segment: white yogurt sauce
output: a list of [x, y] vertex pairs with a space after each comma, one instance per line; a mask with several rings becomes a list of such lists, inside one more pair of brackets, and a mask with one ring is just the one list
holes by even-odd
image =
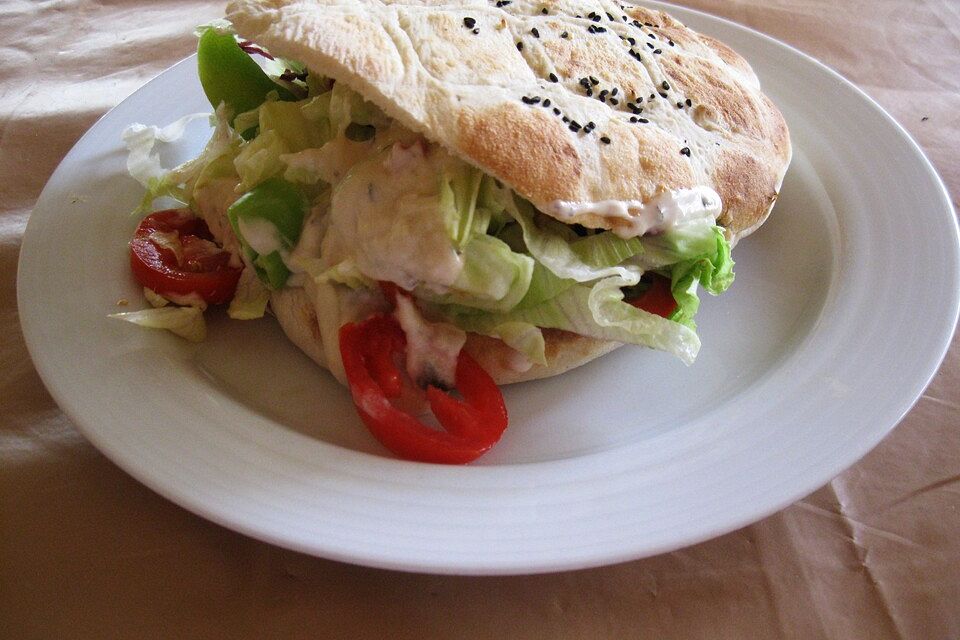
[[285, 248], [277, 228], [272, 222], [259, 217], [238, 217], [237, 222], [240, 234], [253, 251], [260, 255], [266, 256], [276, 251], [285, 253]]
[[416, 306], [407, 296], [398, 295], [396, 308], [394, 314], [403, 330], [407, 341], [406, 369], [411, 378], [420, 386], [438, 382], [446, 387], [450, 388], [454, 387], [456, 367], [459, 354], [466, 341], [466, 332], [448, 323], [432, 323], [423, 318]]
[[612, 231], [621, 238], [630, 238], [652, 233], [660, 233], [689, 222], [707, 219], [716, 220], [722, 210], [722, 198], [712, 189], [705, 186], [699, 186], [689, 189], [680, 189], [663, 193], [646, 202], [635, 200], [607, 200], [591, 202], [552, 201], [544, 212], [562, 221], [574, 224], [580, 216], [591, 214], [615, 220]]
[[384, 157], [377, 157], [355, 165], [347, 177], [333, 189], [329, 229], [322, 243], [321, 258], [329, 266], [346, 259], [352, 259], [362, 273], [374, 280], [393, 281], [408, 290], [423, 282], [447, 287], [454, 282], [462, 268], [462, 260], [456, 251], [439, 209], [438, 181], [443, 173], [444, 163], [452, 161], [446, 152], [435, 148], [426, 156], [419, 145], [406, 149], [396, 146]]

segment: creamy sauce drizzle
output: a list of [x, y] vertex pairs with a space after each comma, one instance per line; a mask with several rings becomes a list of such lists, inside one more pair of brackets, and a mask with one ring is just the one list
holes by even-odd
[[261, 218], [251, 217], [239, 217], [237, 221], [240, 233], [252, 250], [261, 255], [266, 256], [276, 251], [284, 253], [284, 247], [278, 230], [272, 222]]
[[635, 200], [607, 200], [591, 202], [554, 201], [549, 204], [545, 212], [564, 222], [573, 223], [581, 216], [594, 215], [613, 220], [612, 231], [622, 239], [663, 232], [672, 228], [692, 221], [708, 219], [715, 220], [721, 214], [722, 204], [720, 196], [710, 187], [698, 186], [693, 188], [665, 192], [646, 202]]
[[409, 375], [421, 388], [438, 383], [447, 388], [452, 388], [455, 383], [455, 375], [458, 356], [466, 340], [466, 332], [448, 323], [432, 323], [423, 318], [416, 306], [407, 296], [398, 295], [396, 308], [394, 314], [403, 329], [407, 342], [406, 368]]
[[447, 287], [454, 282], [462, 268], [462, 259], [457, 253], [439, 211], [437, 181], [449, 156], [441, 149], [433, 149], [426, 155], [421, 144], [407, 148], [396, 145], [383, 157], [376, 157], [354, 166], [347, 177], [333, 188], [329, 230], [322, 242], [321, 257], [328, 267], [351, 258], [362, 273], [371, 279], [393, 281], [408, 290], [423, 282]]

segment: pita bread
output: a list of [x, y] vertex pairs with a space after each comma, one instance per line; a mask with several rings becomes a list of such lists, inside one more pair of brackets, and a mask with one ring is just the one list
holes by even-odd
[[[594, 339], [555, 329], [544, 329], [546, 364], [529, 366], [518, 353], [498, 339], [471, 333], [464, 348], [491, 376], [499, 385], [508, 384], [554, 376], [575, 368], [620, 347], [620, 343]], [[339, 363], [330, 364], [326, 356], [317, 313], [313, 302], [304, 288], [283, 288], [271, 293], [270, 307], [288, 338], [309, 357], [315, 362], [328, 370], [343, 383], [342, 374], [338, 371]]]
[[[549, 214], [556, 202], [594, 203], [610, 200], [649, 201], [661, 193], [703, 185], [718, 191], [724, 206], [719, 220], [733, 243], [759, 227], [771, 211], [791, 156], [790, 138], [782, 115], [762, 92], [750, 64], [724, 44], [689, 29], [665, 13], [625, 4], [515, 0], [508, 2], [406, 0], [235, 0], [228, 5], [227, 16], [241, 36], [351, 87], [390, 116], [496, 178]], [[514, 351], [497, 339], [470, 333], [466, 348], [500, 384], [552, 376], [581, 365], [622, 345], [550, 329], [544, 330], [547, 364], [523, 368]], [[329, 367], [313, 300], [304, 288], [288, 288], [272, 293], [270, 306], [290, 340], [321, 366]], [[625, 221], [593, 212], [562, 220], [593, 228], [614, 229]]]
[[[775, 199], [791, 155], [790, 137], [782, 115], [761, 90], [750, 64], [724, 44], [689, 29], [665, 13], [612, 2], [529, 0], [498, 2], [415, 0], [234, 0], [226, 13], [240, 35], [348, 85], [394, 118], [505, 183], [547, 214], [556, 202], [648, 201], [663, 192], [703, 185], [717, 190], [725, 205], [719, 220], [733, 241], [755, 229], [765, 220]], [[625, 221], [593, 212], [562, 220], [610, 230]]]

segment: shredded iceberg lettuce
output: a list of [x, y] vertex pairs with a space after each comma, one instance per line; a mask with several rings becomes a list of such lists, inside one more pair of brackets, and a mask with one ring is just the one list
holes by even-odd
[[255, 269], [246, 266], [241, 273], [234, 296], [229, 305], [227, 313], [231, 319], [248, 320], [263, 317], [270, 297], [270, 292], [257, 275]]
[[418, 296], [433, 302], [464, 305], [477, 309], [494, 312], [507, 312], [516, 306], [526, 295], [530, 285], [535, 263], [532, 257], [511, 251], [508, 245], [494, 237], [483, 234], [476, 234], [468, 242], [461, 255], [463, 266], [456, 279], [448, 288], [446, 293], [438, 295], [431, 293], [429, 286], [416, 289]]
[[202, 308], [191, 306], [165, 306], [160, 308], [154, 308], [137, 311], [110, 314], [109, 317], [122, 320], [148, 328], [168, 330], [175, 334], [192, 342], [202, 342], [206, 336], [206, 328]]
[[[148, 212], [154, 200], [160, 197], [167, 196], [185, 203], [189, 201], [191, 184], [207, 166], [222, 156], [234, 152], [239, 145], [239, 137], [230, 127], [223, 109], [218, 109], [212, 117], [208, 114], [190, 114], [162, 128], [137, 123], [128, 127], [121, 136], [128, 149], [127, 169], [130, 174], [147, 190], [135, 214]], [[159, 145], [176, 142], [182, 138], [189, 123], [202, 118], [210, 120], [214, 127], [213, 134], [199, 156], [170, 170], [165, 170], [160, 161]]]
[[[605, 258], [607, 251], [613, 251], [612, 246], [616, 242], [611, 235], [606, 243], [598, 242], [597, 244], [609, 244], [611, 248], [605, 251], [596, 247], [591, 247], [594, 251], [587, 250], [579, 252], [574, 249], [576, 241], [570, 243], [570, 238], [554, 231], [560, 223], [552, 219], [543, 218], [539, 227], [535, 218], [535, 210], [527, 201], [517, 199], [506, 208], [522, 228], [524, 243], [532, 256], [558, 277], [584, 283], [615, 275], [632, 285], [638, 283], [643, 270], [633, 265], [617, 263], [606, 265], [607, 259], [597, 262], [593, 260]], [[625, 250], [630, 241], [621, 241], [624, 245], [620, 250]]]
[[703, 247], [704, 251], [695, 257], [687, 258], [673, 265], [671, 269], [671, 289], [678, 306], [676, 311], [671, 315], [671, 319], [695, 329], [694, 316], [699, 309], [698, 284], [713, 296], [723, 292], [732, 284], [734, 277], [733, 269], [734, 263], [730, 255], [730, 248], [721, 229], [715, 225], [712, 229], [713, 245], [709, 248]]
[[525, 356], [532, 364], [546, 365], [544, 337], [540, 328], [530, 323], [514, 321], [509, 321], [496, 326], [491, 330], [491, 335], [499, 338], [510, 347]]
[[[446, 320], [462, 330], [498, 337], [533, 363], [545, 364], [544, 328], [555, 328], [595, 338], [654, 347], [691, 364], [700, 346], [693, 319], [699, 307], [699, 288], [716, 296], [734, 280], [729, 245], [713, 220], [695, 219], [654, 236], [622, 238], [609, 231], [583, 232], [541, 213], [494, 178], [455, 157], [426, 160], [443, 152], [390, 118], [343, 83], [328, 80], [289, 60], [256, 60], [266, 76], [235, 59], [235, 72], [257, 80], [257, 91], [233, 92], [218, 78], [221, 93], [248, 110], [236, 114], [222, 101], [213, 118], [215, 133], [199, 157], [167, 172], [160, 164], [158, 145], [178, 140], [189, 123], [203, 116], [196, 113], [162, 128], [134, 125], [123, 135], [130, 152], [127, 169], [148, 189], [141, 209], [162, 195], [190, 203], [193, 188], [219, 177], [238, 177], [240, 203], [253, 192], [282, 181], [312, 203], [323, 197], [342, 208], [352, 203], [350, 238], [364, 248], [320, 255], [328, 230], [339, 219], [328, 203], [322, 240], [295, 247], [297, 233], [285, 232], [283, 242], [256, 243], [257, 238], [271, 240], [273, 235], [252, 232], [253, 219], [233, 228], [240, 238], [247, 264], [228, 312], [234, 318], [262, 317], [271, 287], [298, 286], [310, 278], [319, 286], [336, 285], [355, 291], [377, 289], [377, 279], [388, 279], [410, 288], [431, 319]], [[625, 303], [624, 291], [638, 286], [647, 270], [669, 277], [677, 308], [668, 320]], [[148, 326], [162, 326], [193, 337], [201, 334], [202, 314], [170, 308], [165, 315], [150, 315], [153, 310], [115, 315]], [[199, 32], [236, 58], [229, 24], [213, 24]], [[393, 248], [399, 255], [381, 256], [375, 274], [363, 251], [376, 251]], [[432, 264], [425, 252], [445, 253], [434, 269], [406, 268], [409, 263]], [[457, 268], [430, 280], [452, 264]]]

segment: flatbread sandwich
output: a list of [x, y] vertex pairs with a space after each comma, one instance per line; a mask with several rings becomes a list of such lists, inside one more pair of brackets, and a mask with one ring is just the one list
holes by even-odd
[[[132, 171], [149, 186], [146, 201], [172, 194], [190, 209], [146, 218], [131, 246], [131, 265], [150, 296], [179, 303], [194, 324], [204, 303], [229, 302], [232, 317], [260, 317], [268, 307], [293, 342], [350, 388], [361, 417], [381, 443], [405, 458], [441, 462], [467, 462], [491, 447], [507, 424], [502, 398], [494, 386], [560, 374], [627, 343], [664, 350], [691, 364], [701, 346], [693, 324], [701, 289], [717, 295], [733, 282], [731, 246], [760, 227], [772, 209], [792, 153], [787, 126], [746, 61], [730, 48], [658, 11], [613, 2], [368, 0], [235, 0], [227, 6], [226, 20], [200, 29], [199, 78], [215, 111], [215, 132], [200, 157], [161, 175], [142, 170], [156, 159], [148, 129], [128, 131]], [[221, 283], [215, 300], [157, 273], [192, 264]], [[429, 405], [442, 428], [429, 427], [410, 408], [418, 396]]]

